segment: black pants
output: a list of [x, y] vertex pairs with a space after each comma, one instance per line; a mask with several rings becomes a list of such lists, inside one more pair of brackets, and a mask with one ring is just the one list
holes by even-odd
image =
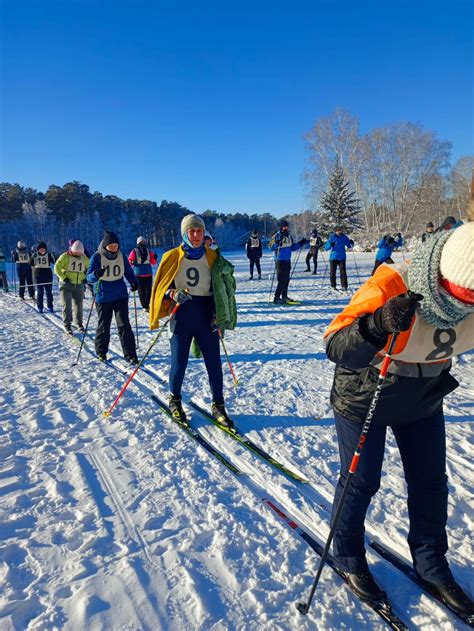
[[34, 298], [35, 296], [34, 288], [33, 284], [31, 267], [25, 270], [20, 269], [19, 270], [17, 266], [17, 270], [19, 285], [19, 295], [22, 300], [24, 297], [25, 291], [25, 287], [28, 286], [28, 291], [30, 298]]
[[276, 263], [277, 285], [275, 293], [275, 298], [279, 298], [281, 297], [285, 299], [287, 298], [288, 287], [290, 278], [291, 266], [291, 261], [278, 261], [277, 259]]
[[[408, 514], [410, 522], [408, 541], [416, 571], [425, 579], [437, 583], [448, 582], [452, 577], [445, 556], [448, 548], [446, 531], [448, 494], [447, 477], [445, 471], [446, 450], [444, 417], [441, 409], [430, 417], [409, 424], [392, 427], [403, 465], [408, 497]], [[340, 568], [351, 573], [367, 571], [364, 540], [364, 525], [366, 513], [371, 500], [379, 488], [385, 446], [386, 426], [371, 425], [354, 479], [348, 491], [334, 536], [334, 556]], [[362, 424], [344, 418], [334, 411], [339, 448], [341, 468], [333, 505], [333, 516], [344, 486], [352, 458], [359, 439]]]
[[46, 294], [46, 298], [47, 304], [48, 309], [53, 310], [53, 302], [52, 283], [46, 283], [42, 284], [37, 284], [37, 309], [43, 309], [44, 305], [44, 294]]
[[105, 303], [96, 303], [98, 318], [95, 341], [95, 348], [97, 355], [106, 356], [108, 349], [110, 338], [110, 331], [112, 316], [114, 313], [124, 357], [128, 359], [136, 358], [136, 349], [135, 338], [129, 321], [128, 304], [128, 298], [124, 298]]
[[331, 287], [336, 288], [336, 270], [339, 265], [340, 272], [340, 277], [341, 285], [343, 289], [347, 289], [348, 285], [346, 269], [346, 260], [330, 260], [330, 281]]
[[143, 309], [148, 310], [150, 303], [152, 288], [152, 276], [137, 276], [136, 278], [138, 286], [138, 293], [141, 305]]
[[310, 263], [312, 258], [313, 260], [314, 269], [313, 273], [316, 274], [317, 270], [318, 252], [317, 248], [313, 253], [310, 249], [306, 257], [306, 264], [308, 272], [310, 269]]
[[250, 269], [250, 276], [253, 277], [254, 264], [256, 266], [257, 272], [259, 276], [261, 276], [261, 272], [260, 259], [258, 258], [256, 259], [249, 259]]
[[376, 258], [375, 262], [374, 267], [372, 271], [372, 275], [374, 274], [377, 269], [382, 263], [386, 263], [393, 264], [394, 262], [392, 258], [390, 257], [384, 261], [378, 260]]
[[7, 275], [5, 271], [1, 271], [3, 272], [0, 272], [0, 288], [1, 286], [4, 290], [4, 291], [8, 292], [8, 282]]

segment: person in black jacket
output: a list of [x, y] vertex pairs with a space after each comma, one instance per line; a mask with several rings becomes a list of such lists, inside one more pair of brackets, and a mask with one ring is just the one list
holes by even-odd
[[313, 229], [309, 240], [309, 245], [310, 245], [308, 253], [306, 257], [306, 268], [305, 272], [310, 272], [310, 261], [313, 260], [313, 275], [317, 275], [317, 267], [318, 255], [319, 249], [323, 246], [323, 242], [316, 229]]
[[426, 224], [426, 228], [424, 233], [422, 234], [421, 239], [422, 243], [425, 243], [428, 238], [434, 234], [434, 226], [433, 222], [430, 221]]
[[[366, 511], [380, 485], [387, 427], [391, 428], [399, 450], [407, 486], [407, 504], [409, 523], [408, 542], [415, 572], [430, 591], [436, 592], [451, 608], [464, 615], [474, 615], [474, 603], [456, 582], [446, 558], [447, 549], [448, 489], [446, 470], [446, 446], [443, 398], [460, 385], [450, 373], [452, 358], [474, 348], [474, 221], [454, 230], [437, 233], [416, 250], [410, 263], [381, 266], [353, 297], [350, 304], [334, 319], [325, 333], [326, 351], [329, 359], [336, 363], [331, 398], [340, 452], [340, 474], [333, 505], [333, 520], [356, 450], [360, 455], [357, 470], [353, 473], [334, 533], [334, 558], [354, 591], [364, 598], [379, 600], [385, 596], [370, 573], [365, 555], [364, 526]], [[397, 334], [391, 360], [379, 397], [374, 398], [382, 363], [393, 334]], [[370, 408], [372, 419], [361, 450], [360, 434]]]
[[246, 251], [250, 264], [250, 276], [249, 280], [253, 280], [253, 271], [255, 266], [257, 270], [259, 281], [261, 278], [261, 271], [260, 260], [262, 256], [262, 243], [261, 239], [257, 230], [253, 230], [252, 234], [246, 243]]
[[51, 267], [55, 262], [55, 256], [47, 251], [47, 247], [45, 241], [40, 241], [37, 246], [36, 250], [30, 258], [30, 265], [32, 269], [33, 279], [36, 286], [37, 308], [39, 313], [43, 313], [43, 301], [44, 293], [46, 293], [47, 303], [47, 307], [50, 312], [54, 312], [52, 286], [53, 277]]
[[18, 240], [16, 248], [11, 252], [12, 261], [15, 262], [17, 275], [19, 284], [19, 298], [24, 301], [25, 289], [27, 286], [30, 299], [35, 299], [35, 293], [32, 276], [32, 270], [30, 264], [30, 256], [26, 244], [22, 240]]

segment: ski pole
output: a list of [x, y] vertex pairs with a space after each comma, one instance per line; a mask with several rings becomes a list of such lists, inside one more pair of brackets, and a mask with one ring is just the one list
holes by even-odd
[[305, 246], [302, 246], [298, 251], [298, 253], [292, 270], [290, 274], [289, 281], [287, 282], [290, 282], [294, 273], [297, 264], [303, 248]]
[[369, 407], [359, 438], [358, 443], [355, 449], [346, 480], [341, 494], [330, 530], [319, 564], [309, 598], [307, 603], [298, 603], [297, 608], [300, 613], [304, 615], [308, 613], [326, 560], [345, 500], [348, 491], [355, 472], [356, 473], [359, 461], [381, 392], [391, 359], [391, 356], [399, 333], [393, 333], [391, 339], [387, 352], [383, 360], [381, 368], [379, 373], [378, 382]]
[[321, 256], [323, 261], [325, 265], [325, 267], [323, 275], [321, 282], [322, 283], [324, 282], [326, 274], [328, 269], [328, 265], [323, 253], [323, 249], [321, 247], [320, 252]]
[[355, 255], [353, 248], [353, 245], [351, 249], [352, 250], [354, 261], [355, 266], [358, 279], [359, 285], [363, 284], [361, 282], [361, 281]]
[[109, 417], [113, 410], [137, 372], [140, 368], [165, 329], [166, 327], [174, 316], [180, 305], [180, 303], [177, 303], [171, 312], [169, 317], [159, 329], [157, 334], [145, 353], [140, 361], [130, 376], [127, 380], [117, 396], [113, 403], [108, 410], [103, 412], [103, 417]]
[[93, 300], [91, 305], [86, 323], [86, 325], [81, 342], [81, 343], [78, 354], [76, 360], [72, 365], [75, 366], [78, 364], [79, 360], [82, 350], [88, 329], [91, 316], [93, 310], [95, 305], [96, 299], [96, 295], [94, 292]]
[[234, 384], [236, 387], [239, 383], [238, 379], [237, 379], [231, 363], [230, 358], [227, 351], [222, 334], [219, 327], [217, 325], [218, 334], [225, 354], [227, 359], [228, 364], [232, 377]]
[[138, 350], [139, 346], [139, 340], [138, 327], [137, 312], [136, 293], [137, 292], [131, 292], [133, 293], [134, 307], [135, 320], [136, 336], [136, 347]]

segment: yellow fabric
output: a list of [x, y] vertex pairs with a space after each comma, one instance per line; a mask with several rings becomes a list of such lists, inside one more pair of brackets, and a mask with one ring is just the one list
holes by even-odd
[[[173, 302], [165, 298], [165, 293], [170, 287], [175, 277], [184, 256], [184, 248], [180, 246], [171, 250], [164, 254], [160, 263], [154, 282], [150, 304], [150, 311], [149, 324], [151, 330], [159, 328], [159, 319], [166, 317], [170, 312], [173, 306]], [[218, 255], [206, 246], [206, 257], [211, 270]]]

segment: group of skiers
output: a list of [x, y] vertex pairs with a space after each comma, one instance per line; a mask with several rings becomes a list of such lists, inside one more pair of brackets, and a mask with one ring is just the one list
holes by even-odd
[[[474, 217], [468, 223], [439, 230], [424, 238], [410, 262], [392, 263], [392, 251], [403, 244], [402, 234], [381, 238], [372, 277], [363, 284], [346, 307], [333, 320], [324, 334], [327, 355], [336, 365], [330, 398], [335, 420], [340, 457], [340, 474], [335, 494], [332, 519], [339, 513], [334, 532], [334, 557], [354, 592], [366, 600], [381, 601], [386, 597], [369, 570], [365, 553], [365, 516], [371, 500], [379, 488], [387, 427], [392, 429], [399, 449], [407, 483], [410, 526], [408, 541], [416, 574], [454, 610], [473, 616], [474, 603], [455, 580], [447, 562], [447, 502], [448, 496], [443, 399], [459, 385], [450, 372], [452, 358], [474, 348]], [[128, 259], [120, 250], [118, 235], [107, 230], [97, 250], [89, 260], [80, 241], [74, 241], [55, 263], [55, 272], [59, 277], [65, 327], [71, 326], [71, 303], [76, 303], [76, 324], [82, 328], [82, 302], [85, 280], [93, 285], [98, 317], [95, 346], [98, 357], [105, 360], [110, 337], [111, 318], [115, 316], [124, 355], [133, 365], [138, 362], [134, 336], [129, 322], [127, 280], [132, 292], [142, 288], [140, 295], [144, 309], [150, 308], [150, 329], [158, 329], [165, 317], [170, 339], [169, 408], [177, 422], [187, 423], [182, 404], [182, 388], [193, 339], [204, 359], [212, 395], [212, 414], [225, 429], [234, 428], [225, 406], [219, 342], [225, 330], [235, 328], [237, 316], [233, 267], [207, 237], [204, 219], [191, 213], [181, 221], [181, 244], [163, 255], [150, 292], [154, 256], [141, 236]], [[315, 229], [309, 239], [294, 240], [284, 220], [269, 244], [275, 255], [277, 282], [274, 299], [276, 305], [287, 300], [292, 253], [310, 242], [307, 270], [312, 259], [316, 273], [318, 250], [323, 247], [329, 252], [331, 286], [336, 286], [336, 271], [339, 266], [342, 287], [347, 289], [346, 254], [355, 244], [338, 226], [324, 244]], [[52, 285], [51, 265], [54, 259], [42, 241], [32, 256], [27, 256], [25, 243], [19, 242], [15, 255], [18, 266], [28, 264], [38, 289]], [[246, 244], [252, 278], [255, 265], [259, 279], [262, 244], [258, 233], [254, 231]], [[372, 419], [350, 488], [342, 495], [357, 449], [361, 449], [361, 429], [370, 411]], [[394, 344], [382, 390], [375, 396], [381, 368], [392, 340]], [[26, 287], [34, 289], [26, 271], [17, 270], [22, 298]], [[52, 308], [51, 290], [46, 290], [48, 308]], [[37, 305], [42, 307], [42, 292]]]

